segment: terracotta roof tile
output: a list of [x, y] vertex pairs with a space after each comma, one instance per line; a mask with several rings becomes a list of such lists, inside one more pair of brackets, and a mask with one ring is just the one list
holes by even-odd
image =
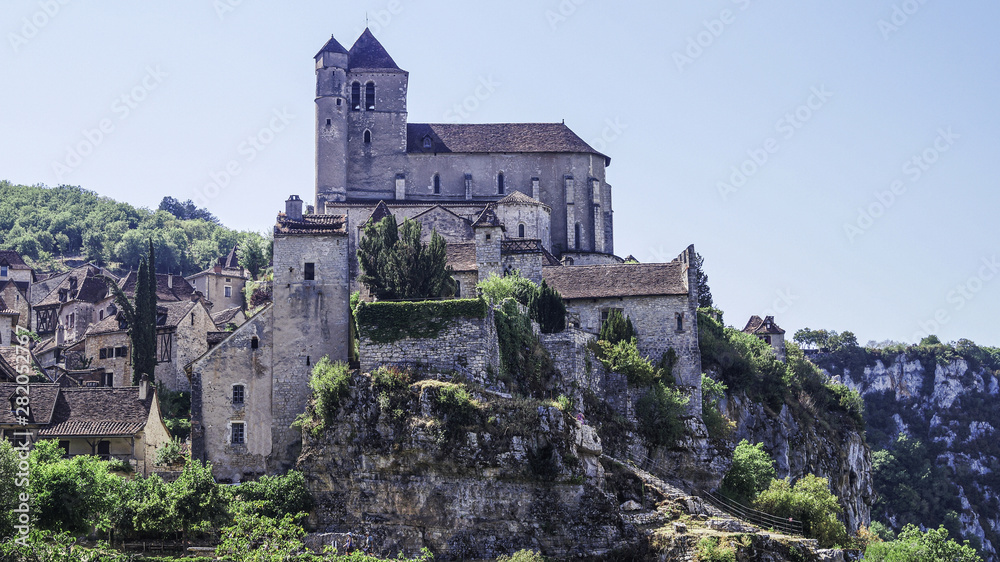
[[446, 247], [447, 261], [447, 265], [452, 267], [455, 272], [461, 272], [478, 271], [476, 259], [476, 247], [475, 243], [448, 243]]
[[342, 215], [303, 215], [302, 220], [291, 220], [283, 213], [279, 213], [277, 223], [274, 228], [275, 234], [346, 234], [346, 217]]
[[110, 388], [106, 387], [92, 388], [64, 388], [60, 390], [50, 425], [40, 430], [39, 435], [47, 437], [133, 435], [143, 429], [148, 419], [153, 393], [151, 389], [146, 400], [139, 401], [139, 387], [128, 387]]
[[622, 264], [543, 267], [543, 277], [549, 285], [557, 289], [564, 299], [602, 298], [634, 296], [686, 295], [684, 265], [677, 260], [668, 263], [648, 264]]
[[773, 316], [768, 316], [764, 319], [754, 314], [749, 320], [742, 332], [758, 335], [774, 335], [783, 334], [786, 332], [776, 324]]
[[[194, 287], [185, 278], [180, 275], [156, 274], [157, 288], [157, 298], [158, 302], [167, 302], [190, 301], [195, 292]], [[119, 284], [124, 292], [130, 297], [134, 297], [136, 289], [137, 279], [137, 272], [132, 271]]]
[[[49, 383], [37, 384], [29, 384], [28, 390], [29, 404], [29, 424], [47, 424], [51, 421], [59, 392], [59, 385]], [[0, 383], [0, 393], [5, 403], [0, 405], [0, 424], [13, 425], [20, 425], [9, 406], [11, 397], [17, 393], [17, 383]]]
[[0, 250], [0, 265], [7, 265], [12, 270], [29, 270], [32, 268], [26, 264], [18, 252], [13, 250]]

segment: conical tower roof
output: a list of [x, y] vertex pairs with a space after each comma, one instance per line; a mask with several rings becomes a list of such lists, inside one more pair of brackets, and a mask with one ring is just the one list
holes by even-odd
[[349, 52], [349, 61], [350, 69], [387, 69], [402, 70], [396, 64], [392, 58], [367, 27], [351, 48]]
[[330, 39], [316, 55], [316, 57], [320, 56], [323, 52], [330, 52], [340, 54], [348, 54], [347, 48], [343, 47], [332, 35]]

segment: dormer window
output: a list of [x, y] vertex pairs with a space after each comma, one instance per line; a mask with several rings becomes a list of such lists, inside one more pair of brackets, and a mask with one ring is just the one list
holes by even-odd
[[357, 111], [361, 110], [361, 92], [360, 87], [361, 87], [359, 82], [353, 82], [351, 89], [351, 106], [352, 110]]
[[425, 136], [422, 141], [423, 145], [423, 149], [428, 150], [432, 149], [432, 140], [429, 136]]
[[375, 110], [375, 86], [374, 82], [369, 81], [366, 85], [365, 90], [365, 110]]
[[[8, 272], [8, 266], [6, 265], [0, 265], [0, 277], [7, 277], [9, 273]], [[427, 142], [426, 139], [425, 142]]]

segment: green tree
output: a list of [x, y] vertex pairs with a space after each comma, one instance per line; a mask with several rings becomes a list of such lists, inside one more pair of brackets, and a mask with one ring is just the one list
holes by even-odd
[[17, 454], [9, 440], [3, 439], [0, 443], [0, 538], [9, 537], [14, 533], [15, 518], [17, 514], [12, 510], [18, 507], [20, 490], [17, 484], [18, 461]]
[[517, 271], [501, 276], [491, 272], [488, 278], [479, 282], [477, 287], [490, 304], [496, 305], [511, 297], [522, 305], [529, 306], [532, 297], [538, 289], [537, 285], [530, 280], [521, 276], [520, 272]]
[[155, 263], [155, 255], [152, 243], [150, 241], [148, 257], [141, 260], [138, 272], [133, 310], [133, 321], [128, 328], [132, 344], [133, 374], [133, 383], [138, 384], [143, 374], [146, 374], [151, 384], [154, 380], [154, 374], [156, 363], [156, 280], [155, 271], [148, 264]]
[[447, 266], [446, 243], [436, 231], [432, 232], [430, 242], [425, 245], [421, 240], [421, 223], [407, 219], [398, 229], [394, 217], [389, 216], [376, 223], [370, 222], [364, 227], [364, 238], [359, 242], [358, 257], [362, 272], [359, 278], [378, 299], [406, 299], [451, 296], [456, 291], [451, 267]]
[[602, 324], [600, 332], [599, 339], [614, 344], [624, 341], [628, 341], [634, 338], [636, 334], [633, 325], [628, 317], [625, 317], [620, 309], [611, 309], [607, 318]]
[[638, 431], [651, 443], [658, 446], [672, 446], [683, 436], [684, 426], [681, 417], [690, 398], [676, 389], [668, 387], [658, 382], [643, 396], [636, 402], [635, 409], [638, 422]]
[[557, 290], [548, 286], [544, 279], [540, 286], [531, 295], [529, 306], [531, 318], [538, 322], [542, 333], [556, 333], [561, 332], [565, 329], [566, 311], [565, 303]]
[[172, 514], [183, 533], [186, 541], [191, 529], [209, 527], [223, 521], [228, 513], [226, 498], [222, 489], [214, 480], [210, 464], [204, 464], [199, 460], [190, 460], [186, 464], [182, 473], [177, 480], [168, 486], [167, 499]]
[[77, 456], [70, 459], [62, 459], [62, 450], [56, 441], [44, 440], [37, 443], [31, 454], [31, 477], [29, 485], [32, 499], [32, 511], [40, 528], [77, 533], [89, 532], [93, 526], [100, 530], [109, 530], [120, 501], [124, 480], [108, 471], [108, 463], [93, 456]]
[[721, 491], [739, 501], [745, 503], [753, 501], [763, 490], [767, 489], [775, 475], [774, 461], [764, 449], [762, 442], [752, 445], [745, 439], [738, 444], [733, 453], [731, 467], [724, 477], [721, 484]]
[[910, 524], [905, 526], [895, 540], [873, 543], [868, 546], [864, 554], [865, 562], [982, 562], [982, 559], [967, 540], [960, 544], [953, 539], [948, 539], [949, 533], [943, 526], [936, 529], [929, 529], [923, 533], [916, 526]]
[[700, 254], [696, 252], [691, 266], [695, 271], [695, 277], [698, 285], [699, 299], [699, 308], [709, 308], [713, 307], [713, 299], [710, 288], [708, 284], [708, 277], [704, 270], [704, 259]]
[[836, 516], [844, 510], [830, 490], [828, 480], [808, 473], [801, 478], [792, 486], [788, 480], [772, 480], [769, 487], [758, 495], [753, 505], [758, 509], [782, 518], [789, 517], [802, 521], [805, 536], [817, 539], [823, 548], [831, 548], [847, 543], [847, 533], [844, 525]]
[[246, 269], [250, 274], [253, 279], [257, 279], [261, 271], [265, 269], [268, 265], [268, 261], [265, 254], [265, 250], [262, 245], [262, 240], [257, 237], [246, 236], [242, 241], [238, 247], [237, 253], [240, 266]]

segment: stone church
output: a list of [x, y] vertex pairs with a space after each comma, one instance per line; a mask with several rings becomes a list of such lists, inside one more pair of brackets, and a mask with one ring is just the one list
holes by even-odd
[[[599, 331], [601, 322], [614, 308], [633, 318], [640, 352], [658, 360], [668, 349], [676, 353], [675, 382], [691, 394], [692, 414], [699, 415], [701, 370], [697, 333], [698, 286], [692, 267], [693, 245], [668, 264], [630, 264], [614, 255], [611, 189], [604, 176], [611, 159], [595, 150], [562, 123], [453, 124], [408, 123], [406, 105], [408, 73], [400, 68], [368, 29], [348, 51], [332, 37], [316, 55], [316, 182], [313, 206], [292, 194], [275, 223], [273, 302], [185, 368], [192, 388], [192, 457], [212, 462], [218, 479], [234, 481], [287, 470], [295, 464], [301, 437], [291, 423], [307, 408], [311, 369], [323, 356], [346, 361], [351, 336], [349, 304], [351, 292], [359, 289], [356, 251], [366, 223], [388, 217], [419, 220], [426, 238], [434, 229], [446, 239], [448, 258], [463, 298], [476, 296], [476, 283], [493, 273], [502, 274], [516, 270], [536, 282], [545, 280], [562, 294], [567, 305], [569, 330], [552, 351], [563, 374], [583, 370], [586, 342]], [[422, 354], [435, 353], [435, 342], [417, 342]]]

